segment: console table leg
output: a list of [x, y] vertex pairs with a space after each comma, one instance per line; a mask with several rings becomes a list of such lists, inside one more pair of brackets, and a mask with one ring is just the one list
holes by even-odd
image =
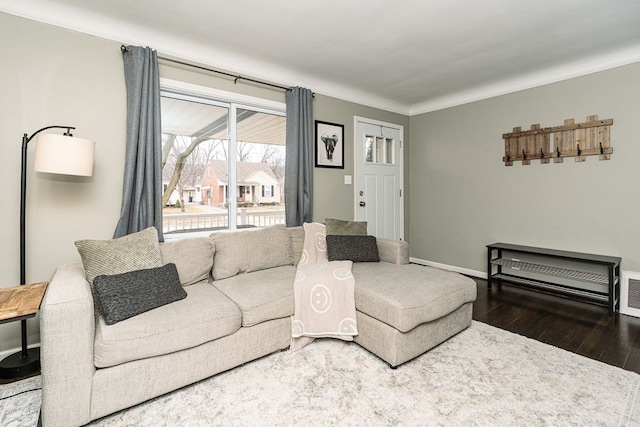
[[489, 291], [492, 287], [492, 265], [491, 261], [492, 257], [492, 250], [491, 248], [487, 248], [487, 283]]

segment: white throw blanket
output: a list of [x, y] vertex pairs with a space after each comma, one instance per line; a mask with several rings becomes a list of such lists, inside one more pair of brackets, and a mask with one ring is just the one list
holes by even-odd
[[294, 285], [294, 295], [295, 307], [292, 322], [292, 334], [291, 351], [297, 351], [318, 337], [328, 337], [351, 341], [357, 333], [354, 292], [355, 286], [355, 280], [351, 272], [352, 261], [327, 261], [326, 230], [325, 225], [318, 223], [303, 223], [305, 234], [302, 256], [298, 265]]

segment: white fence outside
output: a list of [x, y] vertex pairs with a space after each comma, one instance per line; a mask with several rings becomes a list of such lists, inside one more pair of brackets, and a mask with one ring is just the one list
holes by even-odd
[[[172, 214], [163, 216], [163, 233], [203, 230], [210, 229], [225, 229], [229, 227], [229, 218], [227, 212], [214, 212], [210, 213], [184, 214]], [[237, 226], [250, 226], [261, 227], [278, 224], [285, 224], [285, 210], [259, 210], [253, 211], [246, 208], [239, 208], [237, 211]]]

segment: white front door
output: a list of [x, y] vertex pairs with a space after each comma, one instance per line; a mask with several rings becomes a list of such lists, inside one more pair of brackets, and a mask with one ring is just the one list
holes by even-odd
[[355, 176], [356, 180], [355, 191], [355, 216], [357, 220], [368, 221], [368, 234], [378, 237], [399, 240], [404, 240], [403, 209], [403, 187], [402, 170], [403, 166], [402, 145], [403, 126], [395, 125], [356, 117], [355, 154]]

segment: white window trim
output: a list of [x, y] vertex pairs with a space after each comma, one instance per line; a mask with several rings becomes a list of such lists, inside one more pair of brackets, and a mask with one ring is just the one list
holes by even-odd
[[219, 101], [241, 104], [255, 108], [264, 108], [278, 110], [281, 112], [286, 112], [286, 104], [282, 102], [231, 92], [213, 88], [174, 80], [165, 78], [160, 78], [160, 84], [161, 90], [172, 91], [187, 95], [195, 95], [193, 96], [212, 98]]
[[[170, 92], [170, 96], [175, 98], [189, 100], [189, 96], [200, 98], [207, 98], [211, 101], [212, 105], [222, 105], [215, 102], [235, 104], [235, 108], [230, 108], [230, 127], [229, 132], [235, 132], [236, 119], [235, 112], [238, 108], [249, 108], [255, 111], [271, 114], [286, 116], [286, 105], [285, 103], [237, 93], [165, 78], [160, 78], [160, 88], [161, 92]], [[212, 231], [192, 231], [187, 233], [169, 234], [164, 236], [165, 241], [176, 240], [189, 237], [205, 237], [210, 235]], [[234, 189], [230, 189], [228, 196], [232, 201], [235, 206], [236, 194]], [[229, 224], [230, 228], [236, 228], [236, 218], [233, 214], [229, 219]], [[230, 173], [235, 174], [235, 163], [230, 164]], [[231, 146], [229, 154], [232, 158], [236, 157], [235, 146], [232, 154]]]

